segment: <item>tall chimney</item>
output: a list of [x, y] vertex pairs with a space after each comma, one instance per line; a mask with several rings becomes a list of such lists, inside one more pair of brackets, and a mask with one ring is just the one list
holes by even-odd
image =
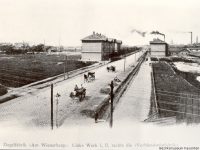
[[198, 43], [198, 36], [196, 36], [196, 43]]
[[93, 35], [95, 35], [95, 31], [93, 31]]
[[193, 33], [191, 32], [190, 31], [191, 35], [191, 45], [193, 43], [192, 39]]

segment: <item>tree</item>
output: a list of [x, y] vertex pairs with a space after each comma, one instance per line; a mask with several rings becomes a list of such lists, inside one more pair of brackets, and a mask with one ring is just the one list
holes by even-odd
[[33, 52], [44, 52], [44, 44], [39, 44], [35, 46], [33, 46], [29, 49]]

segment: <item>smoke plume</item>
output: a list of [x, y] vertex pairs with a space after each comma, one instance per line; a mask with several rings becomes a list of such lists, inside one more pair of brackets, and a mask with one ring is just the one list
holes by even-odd
[[130, 33], [137, 33], [143, 37], [146, 37], [144, 36], [148, 33], [146, 32], [145, 32], [135, 29], [134, 29], [130, 31], [132, 32]]
[[153, 31], [151, 32], [150, 33], [150, 34], [154, 34], [161, 35], [165, 36], [165, 34], [161, 33], [158, 31]]

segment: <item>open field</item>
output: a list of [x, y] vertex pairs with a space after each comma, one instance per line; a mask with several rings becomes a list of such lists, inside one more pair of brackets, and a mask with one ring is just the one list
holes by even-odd
[[0, 85], [0, 96], [6, 94], [7, 92], [7, 88], [4, 86]]
[[182, 77], [176, 74], [176, 73], [170, 65], [170, 64], [164, 61], [159, 61], [161, 62], [153, 63], [152, 65], [154, 73], [155, 83], [156, 96], [159, 110], [159, 113], [161, 117], [167, 117], [176, 116], [177, 120], [180, 121], [186, 120], [188, 122], [199, 122], [200, 120], [200, 112], [199, 108], [200, 104], [200, 90], [188, 82]]
[[[65, 55], [57, 55], [37, 54], [24, 54], [19, 55], [0, 55], [0, 84], [1, 84], [7, 87], [19, 87], [30, 83], [50, 77], [63, 73], [64, 69], [64, 63]], [[71, 56], [67, 56], [66, 67], [66, 71], [70, 71], [92, 64], [90, 63], [85, 63], [77, 60], [79, 60], [80, 59], [80, 55], [69, 55]]]

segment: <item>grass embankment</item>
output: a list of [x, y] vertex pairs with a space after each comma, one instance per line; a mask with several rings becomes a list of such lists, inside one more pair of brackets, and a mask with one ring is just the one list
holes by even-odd
[[[37, 54], [24, 54], [19, 55], [0, 55], [0, 84], [1, 84], [8, 87], [18, 87], [37, 81], [63, 73], [65, 56], [63, 55], [57, 55]], [[93, 64], [89, 62], [85, 62], [77, 61], [80, 59], [80, 55], [71, 55], [67, 57], [68, 59], [66, 62], [66, 71], [70, 71], [87, 66]]]
[[155, 82], [155, 86], [158, 104], [158, 106], [160, 109], [160, 113], [161, 117], [163, 117], [176, 116], [178, 120], [188, 119], [186, 120], [189, 122], [194, 121], [199, 122], [200, 119], [199, 119], [198, 115], [200, 114], [197, 106], [200, 106], [199, 102], [200, 96], [199, 97], [200, 91], [200, 90], [195, 87], [189, 83], [183, 78], [177, 74], [176, 73], [170, 65], [170, 64], [164, 61], [160, 61], [156, 63], [153, 63], [152, 65], [154, 72]]
[[4, 86], [0, 85], [0, 96], [1, 96], [7, 93], [7, 88]]

